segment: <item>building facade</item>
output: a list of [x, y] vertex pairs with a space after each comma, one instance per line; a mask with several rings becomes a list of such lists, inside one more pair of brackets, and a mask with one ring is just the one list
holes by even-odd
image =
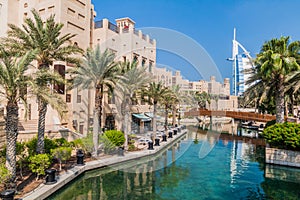
[[[110, 22], [106, 19], [94, 22], [96, 14], [90, 0], [4, 0], [0, 0], [0, 37], [5, 36], [8, 29], [7, 23], [15, 24], [20, 27], [23, 23], [25, 18], [32, 17], [31, 10], [35, 9], [40, 15], [44, 19], [48, 18], [51, 14], [55, 14], [56, 21], [64, 24], [61, 34], [63, 35], [69, 33], [76, 35], [71, 42], [73, 44], [85, 49], [99, 45], [101, 50], [110, 49], [116, 56], [116, 61], [134, 61], [138, 62], [138, 66], [146, 68], [150, 76], [157, 82], [162, 82], [167, 88], [178, 84], [183, 91], [198, 92], [207, 92], [213, 94], [221, 94], [228, 97], [230, 88], [229, 79], [225, 79], [223, 84], [216, 82], [214, 78], [207, 82], [203, 80], [196, 82], [191, 82], [183, 78], [180, 71], [173, 72], [164, 68], [156, 67], [156, 41], [145, 34], [141, 30], [136, 30], [134, 21], [128, 17], [124, 18], [116, 19], [115, 23]], [[89, 129], [93, 123], [94, 90], [84, 90], [74, 89], [68, 92], [65, 87], [61, 87], [58, 91], [67, 104], [68, 108], [64, 111], [65, 116], [62, 120], [56, 111], [49, 106], [46, 117], [46, 131], [58, 131], [62, 126], [83, 134], [87, 134]], [[142, 128], [141, 132], [150, 127], [151, 123], [151, 113], [152, 107], [144, 102], [140, 102], [132, 108], [133, 130], [137, 125]], [[121, 124], [115, 119], [119, 109], [113, 99], [110, 95], [104, 95], [103, 123], [106, 128], [121, 128]], [[33, 95], [28, 98], [28, 113], [25, 120], [25, 109], [21, 104], [20, 114], [21, 122], [30, 122], [37, 125], [31, 128], [36, 130], [37, 126], [38, 112], [36, 99]], [[62, 61], [55, 61], [51, 69], [57, 70], [64, 78], [69, 79], [65, 72], [70, 68], [74, 66]], [[149, 113], [148, 117], [145, 113]]]
[[[31, 10], [35, 9], [39, 14], [43, 20], [54, 14], [57, 22], [64, 24], [61, 33], [63, 35], [70, 33], [75, 35], [71, 43], [85, 49], [92, 45], [94, 18], [96, 14], [90, 0], [68, 0], [64, 1], [58, 0], [4, 0], [0, 0], [0, 16], [1, 14], [0, 22], [1, 26], [0, 35], [1, 37], [5, 36], [8, 29], [7, 23], [16, 25], [20, 27], [24, 23], [24, 19], [32, 17]], [[63, 88], [59, 88], [59, 92], [62, 97], [67, 103], [68, 108], [64, 111], [65, 115], [64, 119], [60, 119], [58, 113], [49, 106], [46, 117], [46, 128], [50, 131], [56, 131], [63, 125], [71, 129], [75, 129], [81, 133], [85, 133], [88, 131], [89, 123], [90, 105], [89, 98], [90, 90], [80, 91], [76, 89], [68, 92], [64, 86]], [[21, 120], [27, 120], [32, 121], [32, 124], [37, 124], [38, 116], [36, 98], [33, 96], [29, 96], [27, 100], [28, 102], [28, 113], [26, 119], [24, 118], [25, 114], [25, 110], [21, 104], [20, 115]], [[57, 71], [66, 79], [65, 73], [68, 68], [72, 66], [63, 61], [55, 61], [53, 65], [49, 67]]]

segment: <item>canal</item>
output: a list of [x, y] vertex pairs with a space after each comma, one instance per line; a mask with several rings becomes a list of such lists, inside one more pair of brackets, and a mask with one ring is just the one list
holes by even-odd
[[82, 175], [47, 199], [52, 200], [122, 200], [175, 200], [230, 199], [300, 199], [300, 169], [269, 165], [264, 164], [264, 144], [261, 139], [249, 138], [228, 135], [208, 134], [203, 131], [199, 132], [195, 132], [195, 128], [190, 130], [186, 137], [181, 140], [168, 149], [151, 158], [146, 158], [132, 161], [118, 165], [90, 171]]

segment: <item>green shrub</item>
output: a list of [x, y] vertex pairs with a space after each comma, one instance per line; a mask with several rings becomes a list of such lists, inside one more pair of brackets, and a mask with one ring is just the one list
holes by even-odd
[[116, 146], [122, 146], [124, 144], [125, 140], [125, 138], [123, 132], [116, 130], [108, 130], [110, 131], [106, 131], [105, 130], [104, 135], [106, 135], [109, 140]]
[[0, 184], [5, 184], [10, 178], [10, 174], [4, 163], [1, 163], [0, 166]]
[[94, 150], [93, 140], [93, 136], [92, 133], [89, 133], [87, 136], [81, 139], [82, 145], [82, 149], [86, 152], [88, 153], [92, 153]]
[[268, 121], [265, 126], [265, 128], [266, 128], [275, 124], [276, 124], [276, 120], [270, 120], [272, 121]]
[[128, 149], [128, 151], [132, 151], [136, 150], [136, 148], [134, 144], [129, 144]]
[[62, 162], [64, 162], [70, 158], [71, 156], [72, 148], [70, 147], [59, 147], [55, 149], [52, 149], [51, 151], [51, 155], [58, 160], [60, 165], [60, 170], [59, 168], [60, 172], [62, 168]]
[[16, 153], [17, 163], [19, 170], [21, 178], [23, 178], [23, 169], [24, 163], [28, 161], [28, 155], [26, 151], [25, 143], [21, 142], [17, 142], [16, 145]]
[[109, 154], [114, 153], [116, 149], [116, 145], [112, 142], [111, 141], [107, 136], [107, 135], [104, 134], [100, 137], [100, 141], [103, 145], [104, 152], [105, 154]]
[[300, 124], [292, 123], [286, 122], [288, 123], [282, 123], [273, 125], [268, 127], [263, 131], [262, 135], [266, 140], [266, 142], [270, 144], [271, 147], [274, 147], [283, 149], [296, 150], [300, 150]]
[[0, 152], [0, 161], [1, 159], [1, 158], [5, 158], [6, 156], [6, 147], [5, 145], [1, 151]]
[[69, 143], [65, 138], [57, 138], [53, 140], [55, 142], [56, 146], [61, 147], [70, 147], [71, 145], [70, 141]]
[[39, 155], [35, 155], [29, 158], [29, 167], [32, 172], [37, 174], [37, 180], [38, 180], [40, 175], [45, 175], [45, 169], [46, 169], [50, 166], [51, 162], [51, 158], [46, 154], [37, 154]]
[[[29, 141], [26, 143], [25, 144], [28, 149], [28, 153], [30, 157], [31, 156], [36, 155], [37, 139], [37, 137], [33, 138]], [[50, 154], [51, 153], [51, 149], [54, 149], [58, 147], [57, 143], [54, 141], [48, 138], [44, 138], [44, 144], [45, 152], [46, 154]]]
[[83, 148], [84, 147], [83, 142], [81, 138], [77, 139], [76, 139], [70, 142], [72, 147], [75, 148]]

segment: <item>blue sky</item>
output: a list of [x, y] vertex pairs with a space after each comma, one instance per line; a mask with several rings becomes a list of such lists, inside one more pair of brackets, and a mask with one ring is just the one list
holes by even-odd
[[[300, 1], [294, 0], [239, 0], [155, 0], [92, 0], [97, 14], [96, 20], [107, 18], [114, 23], [116, 18], [129, 17], [136, 22], [136, 28], [149, 27], [158, 27], [170, 29], [177, 31], [190, 37], [202, 46], [208, 53], [216, 64], [223, 78], [232, 76], [232, 64], [225, 59], [231, 56], [231, 52], [233, 33], [233, 28], [236, 27], [237, 31], [237, 39], [250, 53], [252, 57], [255, 57], [263, 43], [271, 38], [283, 36], [291, 36], [292, 41], [300, 40]], [[185, 59], [179, 56], [158, 49], [157, 54], [157, 63], [181, 70], [184, 77], [190, 80], [198, 80], [202, 78]]]

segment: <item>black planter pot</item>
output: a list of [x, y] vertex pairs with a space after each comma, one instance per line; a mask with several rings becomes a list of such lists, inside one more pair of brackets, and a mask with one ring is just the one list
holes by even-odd
[[124, 156], [124, 147], [119, 147], [118, 150], [118, 156]]
[[173, 138], [173, 133], [174, 132], [170, 131], [168, 133], [168, 138]]
[[177, 135], [177, 129], [174, 129], [173, 131], [173, 135]]
[[83, 150], [79, 149], [76, 154], [77, 160], [76, 164], [77, 166], [81, 166], [85, 165], [84, 162], [84, 155]]
[[153, 142], [151, 141], [149, 141], [148, 144], [148, 150], [154, 150], [153, 146]]
[[167, 135], [163, 134], [165, 135], [162, 135], [162, 142], [166, 142], [167, 140]]
[[0, 196], [2, 200], [13, 200], [14, 199], [15, 191], [16, 190], [6, 190], [2, 192], [1, 192]]
[[160, 139], [158, 137], [157, 139], [156, 137], [154, 146], [160, 146], [159, 141], [160, 143]]
[[46, 171], [45, 169], [46, 176], [46, 180], [45, 184], [48, 185], [56, 183], [57, 181], [55, 177], [56, 170], [54, 169], [47, 169]]

